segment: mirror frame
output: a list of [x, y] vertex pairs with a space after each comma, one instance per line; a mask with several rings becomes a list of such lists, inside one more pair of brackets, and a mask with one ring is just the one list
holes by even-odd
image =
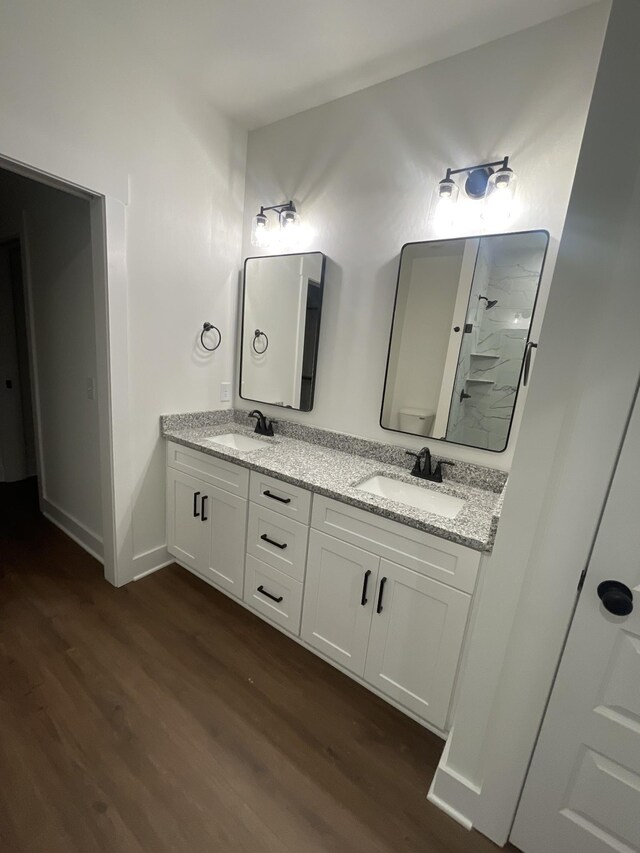
[[[380, 427], [387, 431], [420, 438], [421, 436], [390, 427], [385, 426], [382, 422], [386, 389], [389, 369], [394, 328], [396, 323], [396, 311], [399, 291], [402, 256], [405, 249], [412, 246], [433, 243], [441, 243], [456, 242], [493, 237], [502, 237], [510, 235], [519, 236], [529, 234], [542, 234], [546, 236], [546, 241], [538, 280], [538, 284], [531, 314], [531, 320], [525, 342], [525, 348], [530, 341], [532, 328], [540, 292], [540, 285], [544, 274], [550, 241], [550, 232], [545, 229], [527, 229], [520, 231], [516, 231], [486, 234], [468, 235], [429, 240], [413, 241], [404, 244], [400, 250], [391, 325], [389, 333], [389, 339], [383, 384], [379, 421]], [[523, 358], [518, 376], [518, 382], [513, 403], [512, 415], [506, 437], [505, 446], [500, 450], [479, 447], [432, 436], [422, 436], [427, 441], [436, 441], [463, 447], [467, 447], [489, 453], [504, 453], [508, 448], [523, 377], [524, 362]], [[467, 313], [469, 306], [469, 301], [467, 305]]]
[[[293, 411], [305, 413], [312, 411], [315, 400], [315, 390], [317, 375], [319, 344], [322, 325], [322, 314], [324, 299], [324, 286], [326, 270], [327, 256], [319, 251], [311, 251], [307, 252], [293, 252], [281, 254], [252, 256], [245, 258], [243, 266], [242, 289], [242, 301], [240, 317], [240, 333], [238, 395], [240, 399], [267, 405], [271, 405], [278, 409], [285, 411]], [[243, 364], [243, 355], [245, 341], [244, 328], [246, 293], [246, 281], [247, 265], [249, 261], [276, 258], [309, 255], [317, 255], [322, 257], [319, 286], [320, 290], [320, 305], [318, 317], [318, 330], [314, 350], [314, 365], [309, 408], [303, 409], [284, 406], [280, 406], [272, 402], [242, 396]]]

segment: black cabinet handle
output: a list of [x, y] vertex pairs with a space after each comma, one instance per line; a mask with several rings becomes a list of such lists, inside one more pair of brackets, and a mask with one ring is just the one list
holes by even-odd
[[198, 501], [198, 497], [199, 497], [201, 493], [200, 491], [196, 491], [194, 494], [193, 499], [193, 517], [197, 518], [200, 517], [199, 514], [197, 506]]
[[260, 540], [267, 542], [280, 549], [283, 550], [287, 548], [287, 543], [279, 543], [271, 539], [265, 534], [260, 536]]
[[526, 344], [525, 351], [523, 373], [523, 385], [525, 388], [528, 384], [530, 375], [532, 351], [539, 346], [538, 344], [530, 341]]
[[285, 504], [291, 503], [291, 498], [283, 498], [276, 495], [272, 493], [268, 490], [265, 490], [262, 494], [270, 498]]
[[371, 570], [367, 570], [364, 575], [362, 591], [361, 598], [361, 605], [364, 606], [366, 605], [368, 600], [366, 596], [369, 578], [371, 574]]
[[383, 577], [380, 582], [379, 592], [377, 606], [376, 610], [379, 615], [383, 610], [383, 604], [382, 606], [384, 588], [387, 581], [387, 577]]
[[201, 510], [201, 519], [203, 522], [207, 520], [208, 520], [208, 516], [205, 515], [206, 502], [208, 501], [208, 495], [204, 495], [202, 499]]
[[257, 589], [258, 592], [272, 600], [277, 603], [283, 602], [283, 596], [276, 597], [264, 589], [261, 584]]

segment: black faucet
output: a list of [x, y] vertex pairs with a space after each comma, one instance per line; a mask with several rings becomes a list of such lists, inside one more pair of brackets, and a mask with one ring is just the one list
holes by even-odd
[[410, 451], [406, 451], [407, 455], [415, 457], [415, 462], [411, 473], [412, 475], [431, 482], [443, 483], [442, 472], [442, 466], [445, 465], [453, 466], [455, 463], [442, 460], [438, 461], [432, 471], [432, 463], [430, 451], [428, 447], [423, 447], [417, 454]]
[[264, 436], [274, 436], [273, 425], [276, 421], [268, 420], [263, 413], [258, 410], [252, 410], [248, 415], [249, 418], [256, 418], [256, 424], [254, 432]]

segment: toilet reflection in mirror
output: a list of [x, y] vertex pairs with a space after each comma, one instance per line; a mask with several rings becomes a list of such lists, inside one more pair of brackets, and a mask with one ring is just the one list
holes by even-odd
[[507, 444], [548, 241], [545, 230], [408, 244], [402, 249], [380, 422], [383, 428], [501, 452]]

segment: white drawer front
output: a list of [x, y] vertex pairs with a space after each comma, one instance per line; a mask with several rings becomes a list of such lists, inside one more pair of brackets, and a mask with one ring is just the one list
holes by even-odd
[[304, 579], [308, 534], [308, 527], [254, 503], [250, 502], [247, 544], [247, 551], [254, 557], [300, 581]]
[[460, 545], [349, 505], [317, 495], [314, 499], [311, 525], [316, 529], [458, 589], [467, 592], [473, 592], [480, 560], [480, 553]]
[[168, 466], [200, 479], [209, 484], [244, 498], [248, 497], [249, 487], [249, 471], [240, 466], [170, 441], [167, 441], [167, 462]]
[[248, 554], [246, 558], [244, 602], [283, 629], [299, 636], [302, 605], [302, 583], [297, 581]]
[[311, 502], [311, 492], [299, 487], [287, 484], [267, 475], [252, 471], [250, 479], [250, 498], [253, 502], [300, 522], [307, 525], [309, 521]]

